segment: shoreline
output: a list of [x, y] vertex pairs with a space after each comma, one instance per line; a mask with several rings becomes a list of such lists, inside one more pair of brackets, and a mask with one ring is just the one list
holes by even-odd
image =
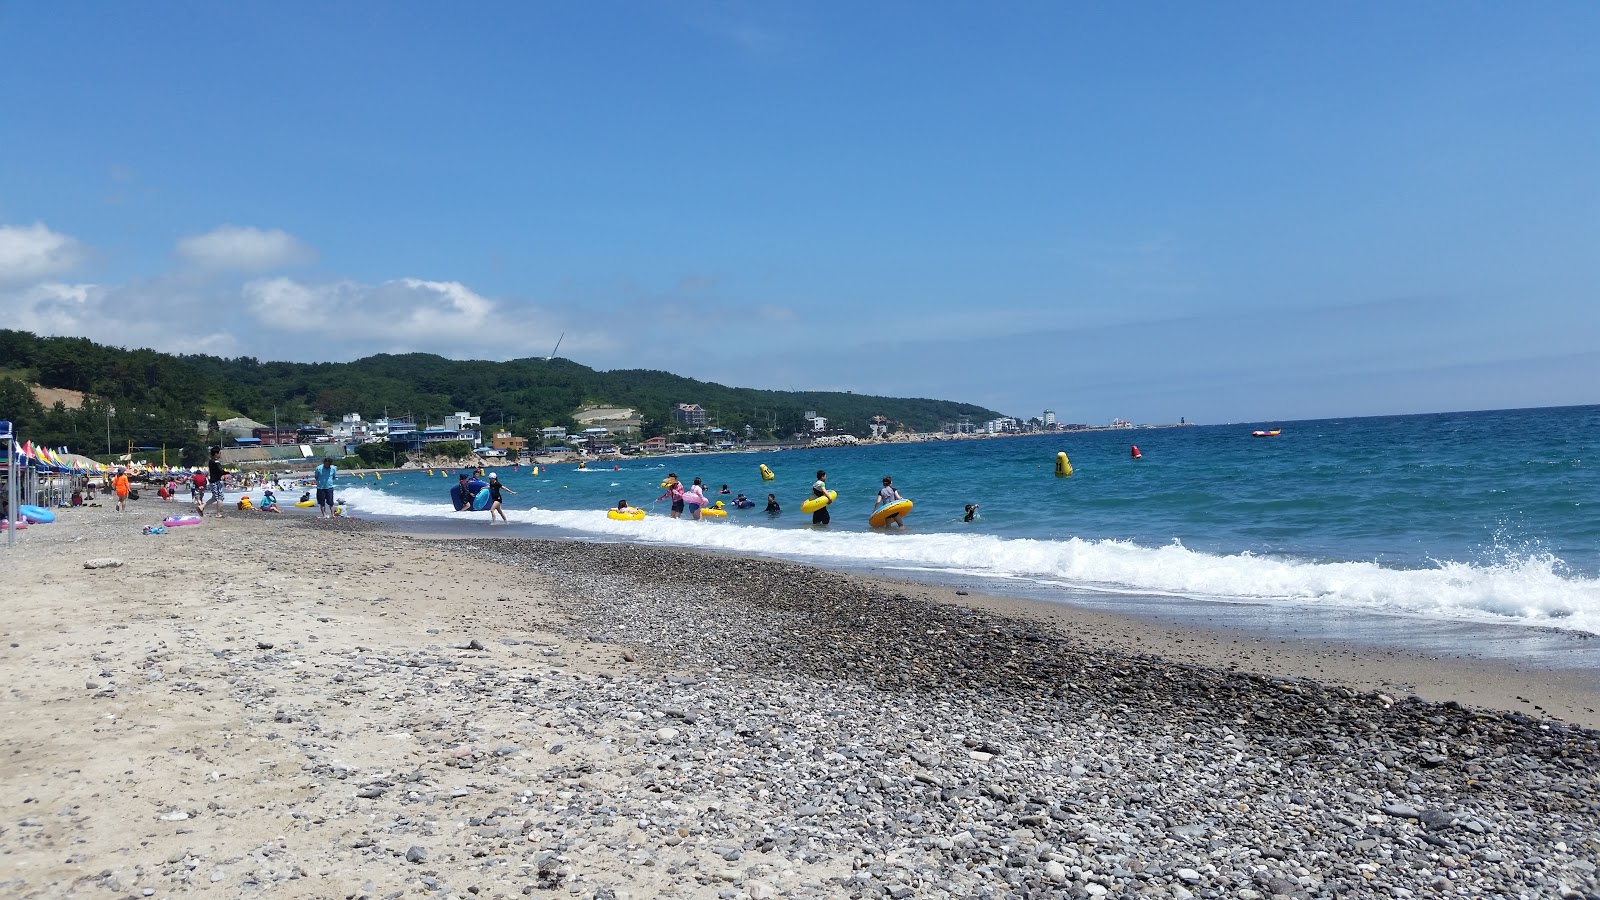
[[[137, 533], [147, 517], [96, 508], [27, 531], [7, 562], [11, 614], [0, 628], [1, 714], [32, 725], [0, 735], [0, 894], [19, 897], [225, 895], [378, 898], [422, 892], [455, 897], [753, 898], [1092, 896], [1550, 896], [1594, 893], [1600, 733], [1533, 716], [1201, 663], [1271, 663], [1265, 648], [1203, 647], [1196, 633], [1059, 608], [1018, 615], [1018, 604], [781, 562], [649, 546], [506, 538], [435, 540], [405, 536], [367, 521], [241, 514], [152, 537]], [[1277, 661], [1305, 676], [1331, 664], [1291, 653]], [[107, 556], [123, 564], [89, 570], [83, 562]]]
[[[1124, 648], [1187, 663], [1287, 677], [1307, 677], [1364, 690], [1378, 690], [1536, 715], [1547, 714], [1584, 727], [1600, 728], [1600, 667], [1567, 663], [1562, 656], [1580, 652], [1589, 661], [1600, 653], [1600, 641], [1590, 632], [1520, 624], [1438, 620], [1355, 610], [1282, 609], [1203, 602], [1148, 604], [1129, 610], [1046, 598], [974, 580], [925, 579], [863, 566], [830, 566], [805, 560], [671, 544], [633, 543], [622, 537], [573, 534], [487, 534], [476, 518], [441, 529], [434, 523], [407, 526], [386, 518], [371, 521], [414, 539], [444, 542], [506, 541], [569, 542], [599, 546], [618, 544], [652, 552], [681, 552], [725, 561], [731, 567], [772, 561], [877, 586], [886, 591], [916, 594], [936, 603], [975, 605], [995, 614], [1047, 622], [1065, 631], [1085, 627], [1105, 633]], [[1531, 659], [1517, 654], [1529, 647], [1557, 647]], [[1497, 655], [1480, 652], [1486, 641], [1506, 650]], [[1251, 618], [1247, 611], [1265, 610], [1271, 618]]]
[[1447, 657], [1338, 640], [1314, 648], [1303, 641], [1241, 627], [1213, 627], [1195, 622], [1196, 616], [1171, 617], [1110, 611], [1033, 598], [995, 594], [885, 575], [842, 571], [805, 562], [684, 547], [609, 541], [481, 535], [446, 535], [407, 532], [415, 540], [468, 545], [502, 541], [534, 545], [570, 543], [630, 547], [644, 554], [684, 555], [707, 560], [711, 566], [776, 566], [792, 568], [796, 581], [832, 580], [882, 594], [953, 607], [968, 607], [1001, 618], [1022, 620], [1047, 626], [1068, 640], [1091, 634], [1097, 645], [1163, 662], [1276, 678], [1306, 680], [1363, 692], [1383, 692], [1397, 699], [1415, 696], [1433, 703], [1453, 702], [1482, 709], [1551, 718], [1585, 728], [1600, 730], [1600, 676], [1586, 669], [1527, 667], [1510, 661], [1457, 654]]

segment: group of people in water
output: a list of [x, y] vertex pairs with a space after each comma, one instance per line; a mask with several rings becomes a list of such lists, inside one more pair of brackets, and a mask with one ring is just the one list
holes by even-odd
[[[661, 483], [662, 493], [654, 502], [668, 502], [669, 518], [678, 519], [685, 517], [698, 521], [706, 517], [726, 518], [725, 504], [735, 509], [753, 509], [759, 502], [742, 492], [735, 492], [725, 482], [714, 493], [701, 477], [693, 477], [687, 484], [674, 472], [669, 472]], [[459, 484], [450, 492], [457, 510], [485, 510], [489, 512], [491, 523], [508, 522], [503, 506], [504, 495], [518, 493], [503, 485], [495, 473], [480, 471], [459, 474]], [[885, 475], [874, 499], [871, 522], [874, 527], [905, 527], [904, 516], [913, 506], [895, 487], [892, 476]], [[830, 505], [837, 495], [828, 488], [826, 470], [817, 470], [807, 501], [802, 504], [802, 512], [810, 515], [813, 526], [828, 526], [831, 522]], [[645, 517], [647, 510], [621, 499], [608, 512], [610, 519], [634, 520]], [[771, 516], [782, 514], [782, 507], [774, 493], [767, 493], [764, 511]], [[963, 521], [972, 523], [977, 517], [978, 503], [965, 505]], [[763, 478], [771, 480], [770, 471], [763, 466]]]
[[477, 476], [483, 474], [481, 469], [470, 477], [464, 473], [459, 475], [459, 483], [451, 492], [455, 508], [459, 511], [479, 509], [477, 501], [483, 492], [487, 492], [487, 505], [482, 508], [488, 511], [491, 524], [496, 524], [496, 515], [501, 523], [508, 521], [503, 509], [503, 494], [515, 495], [517, 492], [503, 485], [495, 472], [489, 473], [485, 482]]
[[[707, 493], [707, 487], [699, 476], [686, 486], [675, 473], [668, 473], [662, 484], [664, 492], [655, 502], [670, 501], [669, 516], [677, 520], [687, 512], [692, 520], [702, 519], [707, 508], [720, 509], [721, 501], [713, 501]], [[805, 506], [813, 505], [816, 500], [825, 501], [810, 511], [813, 525], [826, 526], [832, 521], [828, 508], [836, 494], [831, 493], [827, 486], [825, 470], [818, 470], [810, 491], [812, 499]], [[892, 476], [884, 476], [873, 507], [874, 512], [905, 500], [893, 485]], [[632, 506], [624, 499], [618, 502], [614, 511], [620, 519], [644, 513], [640, 507]], [[774, 493], [768, 493], [764, 511], [770, 515], [779, 515], [783, 511]], [[752, 508], [757, 504], [740, 491], [731, 503], [736, 508]], [[904, 527], [903, 515], [898, 511], [886, 517], [884, 526]], [[976, 515], [977, 503], [966, 506], [965, 521], [973, 521]], [[726, 483], [716, 492], [722, 496], [734, 493]]]

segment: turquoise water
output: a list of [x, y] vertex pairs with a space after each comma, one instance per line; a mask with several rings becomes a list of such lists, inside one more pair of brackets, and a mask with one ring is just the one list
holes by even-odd
[[[539, 477], [499, 467], [513, 524], [500, 533], [588, 535], [781, 556], [831, 565], [991, 581], [1045, 596], [1132, 596], [1375, 612], [1442, 620], [1509, 623], [1600, 630], [1600, 409], [1587, 407], [1129, 430], [755, 454], [714, 454], [623, 462], [618, 470], [550, 466]], [[446, 495], [455, 478], [410, 473], [346, 485], [344, 496], [360, 514], [421, 524], [455, 522], [487, 529], [486, 513], [455, 514]], [[668, 471], [748, 494], [762, 504], [770, 489], [785, 511], [731, 510], [727, 521], [670, 521], [658, 485]], [[916, 505], [904, 530], [873, 530], [865, 522], [884, 474]], [[827, 529], [814, 528], [798, 509], [819, 467], [840, 496]], [[621, 499], [653, 509], [643, 523], [610, 522], [602, 511]], [[1066, 451], [1076, 471], [1070, 479], [1052, 476], [1055, 452]], [[975, 522], [961, 521], [967, 503], [981, 505]], [[774, 483], [759, 480], [761, 462], [778, 473]], [[1252, 438], [1251, 430], [1282, 428], [1278, 437]]]

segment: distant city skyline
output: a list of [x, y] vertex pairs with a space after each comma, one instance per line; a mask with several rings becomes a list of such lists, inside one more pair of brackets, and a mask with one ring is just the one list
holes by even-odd
[[969, 5], [487, 4], [461, 10], [394, 4], [289, 3], [260, 6], [5, 5], [0, 19], [0, 326], [176, 352], [320, 362], [411, 350], [490, 360], [559, 354], [595, 368], [651, 368], [736, 386], [952, 399], [1028, 418], [1050, 408], [1063, 423], [1256, 421], [1600, 403], [1600, 54], [1600, 6], [1591, 3], [1283, 5]]

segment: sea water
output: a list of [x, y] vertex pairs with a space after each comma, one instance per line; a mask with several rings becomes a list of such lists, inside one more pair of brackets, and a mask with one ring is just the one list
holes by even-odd
[[[382, 481], [342, 478], [341, 495], [360, 515], [403, 522], [414, 528], [528, 536], [557, 535], [635, 541], [792, 558], [830, 567], [976, 585], [982, 590], [1115, 608], [1235, 606], [1234, 618], [1276, 620], [1310, 611], [1389, 616], [1438, 625], [1490, 623], [1600, 632], [1600, 406], [1061, 433], [1032, 436], [757, 453], [710, 454], [545, 467], [536, 478], [527, 467], [496, 466], [512, 526], [490, 530], [487, 513], [453, 512], [447, 494], [458, 472], [388, 474]], [[726, 520], [671, 520], [659, 484], [668, 472], [705, 481], [708, 494], [730, 508]], [[904, 529], [872, 529], [866, 522], [884, 475], [915, 505]], [[820, 468], [838, 494], [829, 527], [817, 528], [799, 510]], [[651, 511], [641, 522], [612, 522], [604, 512], [622, 499]], [[723, 484], [757, 502], [754, 509], [732, 509], [733, 494], [716, 494]], [[1056, 452], [1069, 454], [1074, 475], [1054, 477]], [[770, 491], [783, 507], [777, 516], [763, 512]], [[778, 477], [764, 483], [757, 468], [764, 462]], [[962, 521], [966, 504], [979, 505], [974, 521]], [[1276, 428], [1282, 434], [1258, 439], [1250, 432]]]

